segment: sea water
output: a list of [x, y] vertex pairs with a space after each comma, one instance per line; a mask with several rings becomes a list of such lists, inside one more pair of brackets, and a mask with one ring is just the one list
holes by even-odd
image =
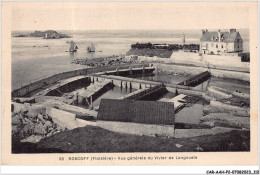
[[[14, 37], [15, 35], [28, 34], [35, 31], [13, 31], [11, 41], [12, 89], [16, 89], [24, 85], [49, 76], [59, 73], [77, 69], [86, 68], [86, 66], [82, 65], [71, 64], [71, 61], [78, 58], [90, 58], [115, 55], [124, 54], [131, 48], [131, 44], [138, 42], [150, 42], [154, 44], [158, 43], [181, 44], [182, 40], [182, 34], [185, 33], [186, 39], [186, 44], [191, 43], [198, 44], [201, 36], [201, 30], [110, 30], [106, 31], [96, 30], [90, 31], [57, 31], [72, 36], [72, 38], [52, 39], [47, 39], [31, 37]], [[241, 30], [240, 33], [244, 41], [244, 47], [246, 51], [248, 48], [248, 42], [249, 34], [248, 30]], [[79, 46], [77, 53], [72, 53], [66, 52], [69, 48], [71, 39]], [[87, 52], [87, 48], [91, 42], [95, 45], [96, 51], [91, 53]]]

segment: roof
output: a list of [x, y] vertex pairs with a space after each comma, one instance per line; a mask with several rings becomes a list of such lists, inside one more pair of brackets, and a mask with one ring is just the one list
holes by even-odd
[[[235, 42], [235, 40], [237, 36], [240, 33], [238, 32], [220, 32], [221, 38], [223, 38], [223, 42]], [[211, 43], [213, 36], [214, 38], [215, 42], [218, 37], [219, 37], [218, 32], [208, 32], [206, 31], [201, 38], [200, 41], [210, 41]]]
[[174, 123], [174, 105], [171, 103], [166, 102], [146, 101], [131, 100], [109, 99], [102, 99], [100, 105], [97, 118], [98, 120], [113, 121], [129, 122], [149, 124], [156, 124], [173, 125]]

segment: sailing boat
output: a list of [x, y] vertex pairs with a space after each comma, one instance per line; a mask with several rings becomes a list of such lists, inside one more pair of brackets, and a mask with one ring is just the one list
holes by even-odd
[[87, 47], [88, 52], [95, 52], [95, 48], [93, 43], [91, 43], [88, 48]]
[[69, 52], [77, 52], [78, 47], [75, 42], [71, 41], [70, 43], [71, 43], [69, 50]]

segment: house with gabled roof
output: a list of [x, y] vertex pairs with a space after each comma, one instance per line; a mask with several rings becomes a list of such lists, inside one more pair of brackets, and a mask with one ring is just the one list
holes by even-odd
[[210, 32], [207, 30], [202, 30], [202, 35], [200, 41], [200, 53], [203, 54], [214, 54], [229, 53], [242, 52], [243, 50], [243, 41], [238, 31], [235, 30], [237, 29], [230, 29], [227, 33], [227, 31], [224, 32], [219, 30], [217, 31]]

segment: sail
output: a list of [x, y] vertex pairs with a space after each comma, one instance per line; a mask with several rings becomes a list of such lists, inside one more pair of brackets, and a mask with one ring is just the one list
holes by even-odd
[[71, 43], [69, 50], [70, 52], [74, 52], [75, 48], [74, 50], [74, 42], [72, 40]]
[[88, 48], [88, 51], [91, 52], [95, 52], [95, 48], [93, 43], [91, 43]]

